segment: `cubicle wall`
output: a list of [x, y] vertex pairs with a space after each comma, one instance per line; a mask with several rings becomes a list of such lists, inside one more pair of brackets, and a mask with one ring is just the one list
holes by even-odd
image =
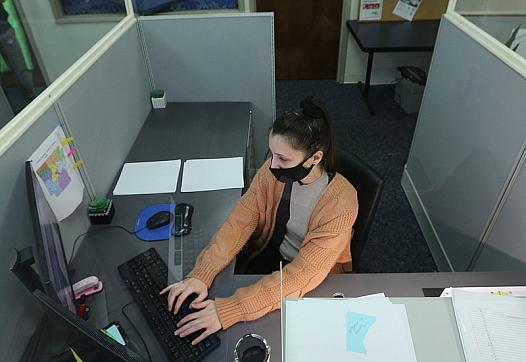
[[[3, 188], [0, 198], [0, 255], [3, 260], [4, 270], [0, 275], [0, 297], [2, 301], [0, 315], [0, 361], [19, 360], [41, 314], [29, 294], [8, 270], [10, 252], [14, 247], [21, 249], [34, 243], [34, 239], [26, 193], [24, 162], [57, 125], [64, 124], [70, 131], [88, 175], [88, 190], [92, 186], [96, 196], [103, 196], [111, 192], [111, 186], [150, 109], [149, 92], [153, 83], [167, 91], [169, 101], [250, 101], [253, 105], [256, 132], [261, 160], [267, 145], [267, 132], [275, 113], [273, 45], [273, 16], [268, 14], [226, 16], [159, 17], [143, 19], [144, 39], [140, 35], [138, 24], [127, 28], [75, 83], [65, 90], [58, 103], [51, 106], [0, 157], [0, 181]], [[89, 225], [85, 212], [89, 198], [85, 197], [84, 203], [70, 216], [60, 223], [66, 255], [70, 255], [74, 238], [87, 230]], [[147, 45], [148, 57], [144, 57], [143, 45]], [[152, 64], [149, 73], [147, 63]]]
[[504, 14], [517, 14], [519, 9], [524, 9], [524, 0], [456, 0], [455, 9], [458, 12], [464, 14], [464, 13], [471, 14], [477, 13], [478, 14], [492, 14], [494, 15], [499, 13]]
[[44, 1], [24, 0], [15, 0], [18, 10], [24, 14], [24, 26], [30, 38], [30, 42], [34, 49], [41, 63], [42, 70], [47, 76], [50, 82], [57, 78], [90, 48], [120, 20], [125, 14], [116, 15], [113, 21], [105, 21], [100, 18], [90, 22], [81, 22], [61, 23], [57, 22], [51, 8], [51, 0]]
[[21, 249], [32, 244], [34, 239], [26, 190], [26, 186], [24, 162], [60, 122], [53, 107], [40, 117], [39, 121], [30, 128], [9, 150], [0, 157], [0, 184], [2, 188], [0, 195], [0, 251], [2, 271], [0, 275], [0, 298], [1, 302], [0, 315], [0, 361], [18, 361], [21, 354], [39, 319], [40, 312], [28, 293], [8, 270], [10, 263], [13, 248]]
[[275, 116], [275, 97], [273, 15], [268, 13], [240, 14], [193, 16], [166, 16], [140, 17], [139, 22], [143, 31], [154, 87], [166, 90], [168, 101], [248, 101], [252, 103], [254, 133], [256, 156], [256, 166], [261, 165], [268, 146], [268, 130]]
[[520, 171], [504, 201], [502, 209], [499, 213], [489, 234], [486, 241], [481, 248], [480, 253], [474, 261], [473, 266], [473, 270], [480, 271], [500, 269], [498, 270], [526, 270], [526, 224], [525, 220], [526, 210], [526, 168], [523, 155]]
[[[446, 16], [442, 20], [427, 84], [411, 149], [402, 181], [403, 186], [425, 235], [436, 262], [440, 270], [464, 271], [471, 267], [495, 216], [507, 186], [514, 173], [523, 148], [526, 132], [524, 96], [526, 92], [526, 80], [518, 73], [452, 23]], [[511, 265], [493, 265], [493, 269], [509, 269]], [[499, 240], [494, 240], [498, 247]]]
[[136, 27], [132, 27], [94, 64], [88, 72], [61, 97], [62, 109], [93, 185], [97, 196], [102, 197], [107, 195], [114, 180], [117, 175], [128, 152], [151, 108], [149, 97], [150, 88]]
[[526, 15], [520, 15], [516, 16], [510, 15], [503, 16], [489, 15], [483, 16], [465, 16], [465, 18], [504, 44], [509, 40], [514, 29], [519, 25], [526, 24]]
[[[4, 270], [0, 274], [0, 298], [2, 307], [0, 311], [0, 361], [14, 361], [19, 359], [39, 319], [40, 311], [28, 293], [8, 270], [10, 252], [14, 248], [22, 249], [33, 244], [34, 239], [26, 192], [24, 162], [59, 123], [60, 119], [68, 123], [98, 196], [105, 196], [109, 188], [150, 109], [148, 84], [145, 64], [139, 46], [137, 28], [133, 25], [116, 42], [60, 99], [60, 105], [48, 109], [26, 132], [17, 142], [0, 157], [0, 182], [2, 189], [0, 196], [0, 254]], [[66, 255], [70, 255], [73, 238], [84, 232], [89, 224], [85, 213], [86, 205], [81, 205], [73, 215], [60, 223]]]

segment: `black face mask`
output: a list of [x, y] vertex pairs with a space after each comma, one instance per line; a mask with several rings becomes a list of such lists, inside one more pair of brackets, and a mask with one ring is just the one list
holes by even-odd
[[302, 161], [299, 165], [289, 168], [276, 168], [268, 167], [277, 180], [284, 183], [295, 182], [299, 181], [307, 177], [315, 165], [313, 164], [308, 168], [304, 168], [303, 165], [308, 159], [314, 155], [313, 153]]

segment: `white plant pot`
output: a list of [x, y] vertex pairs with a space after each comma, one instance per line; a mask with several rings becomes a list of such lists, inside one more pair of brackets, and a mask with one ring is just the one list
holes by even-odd
[[166, 108], [166, 92], [165, 92], [162, 98], [156, 98], [152, 97], [151, 99], [152, 105], [154, 109]]

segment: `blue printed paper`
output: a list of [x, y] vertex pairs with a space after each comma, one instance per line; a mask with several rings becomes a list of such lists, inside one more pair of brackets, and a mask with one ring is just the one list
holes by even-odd
[[346, 314], [347, 342], [347, 351], [351, 352], [355, 352], [359, 353], [366, 354], [367, 352], [364, 345], [364, 341], [369, 329], [374, 323], [377, 317], [373, 316], [359, 313], [349, 312]]

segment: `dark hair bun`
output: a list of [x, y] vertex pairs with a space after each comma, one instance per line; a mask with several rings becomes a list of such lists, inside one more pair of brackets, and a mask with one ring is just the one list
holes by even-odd
[[311, 96], [304, 99], [300, 102], [300, 106], [302, 109], [304, 114], [312, 118], [324, 118], [324, 112], [322, 108], [317, 104], [317, 98], [313, 96]]

